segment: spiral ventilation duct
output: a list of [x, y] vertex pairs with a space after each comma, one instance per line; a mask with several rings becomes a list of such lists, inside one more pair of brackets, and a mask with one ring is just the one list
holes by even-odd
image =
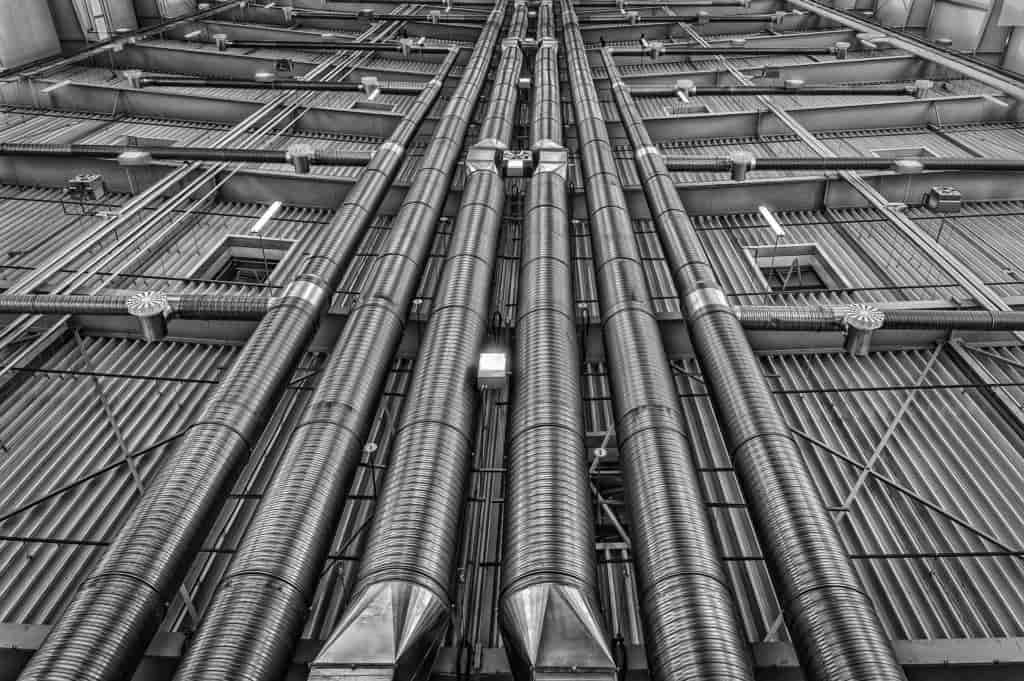
[[[156, 160], [269, 163], [291, 163], [290, 153], [285, 150], [210, 148], [188, 147], [136, 147], [117, 145], [9, 143], [8, 143], [0, 143], [0, 155], [83, 158], [117, 158], [123, 154], [135, 152]], [[333, 165], [366, 166], [372, 158], [372, 154], [364, 152], [324, 152], [309, 146], [309, 161], [311, 165]]]
[[750, 681], [754, 676], [735, 607], [704, 508], [698, 476], [693, 463], [673, 378], [658, 330], [641, 261], [582, 37], [571, 4], [561, 0], [566, 48], [590, 218], [591, 239], [601, 304], [603, 332], [628, 510], [632, 521], [632, 545], [651, 677], [659, 681], [686, 679], [732, 679]]
[[[932, 310], [893, 309], [876, 311], [882, 316], [882, 329], [960, 330], [981, 331], [1013, 331], [1024, 330], [1024, 311], [948, 310]], [[826, 307], [770, 306], [741, 306], [732, 308], [744, 328], [755, 330], [809, 331], [833, 331], [842, 330], [851, 306]]]
[[834, 526], [767, 385], [740, 324], [726, 300], [658, 149], [654, 147], [637, 108], [622, 80], [609, 50], [602, 52], [623, 127], [634, 149], [635, 162], [656, 227], [683, 303], [695, 349], [769, 569], [795, 647], [808, 681], [902, 681], [904, 677], [870, 600], [854, 572]]
[[[131, 315], [130, 305], [133, 295], [71, 295], [49, 294], [0, 294], [0, 314], [62, 314], [85, 315]], [[167, 315], [185, 319], [258, 319], [264, 315], [271, 304], [271, 299], [254, 296], [224, 296], [216, 295], [168, 294], [161, 292], [168, 302]]]
[[[491, 163], [467, 163], [468, 175], [442, 277], [394, 439], [385, 483], [380, 493], [351, 603], [311, 667], [310, 679], [426, 679], [447, 624], [453, 561], [457, 551], [457, 532], [473, 444], [472, 426], [476, 394], [471, 378], [486, 325], [488, 299], [501, 221], [504, 184], [495, 164], [496, 153], [509, 139], [522, 56], [516, 38], [502, 42], [501, 59], [478, 146], [489, 148]], [[501, 31], [507, 3], [501, 0], [489, 16], [461, 82], [436, 130], [435, 138], [394, 225], [394, 245], [378, 261], [370, 293], [358, 304], [365, 321], [352, 320], [345, 329], [357, 328], [349, 342], [369, 346], [360, 353], [348, 347], [344, 390], [331, 390], [329, 404], [354, 409], [372, 399], [386, 375], [391, 351], [400, 338], [404, 316], [430, 244], [427, 226], [436, 223], [442, 209], [474, 107], [488, 75], [490, 58]], [[527, 21], [526, 3], [518, 3], [507, 35], [521, 36]]]
[[490, 54], [497, 21], [490, 37], [485, 35], [436, 129], [435, 135], [391, 229], [388, 242], [374, 263], [369, 279], [321, 373], [321, 379], [294, 432], [277, 474], [220, 587], [175, 678], [184, 680], [225, 679], [272, 681], [283, 676], [315, 591], [319, 571], [328, 552], [335, 524], [360, 457], [376, 406], [404, 328], [404, 320], [425, 266], [466, 124]]
[[517, 679], [564, 678], [566, 668], [576, 669], [575, 679], [615, 679], [615, 667], [597, 602], [593, 518], [586, 457], [578, 355], [575, 334], [567, 186], [567, 156], [563, 143], [557, 48], [552, 0], [542, 0], [538, 8], [538, 50], [535, 57], [532, 149], [539, 159], [529, 185], [522, 237], [516, 351], [517, 378], [510, 423], [502, 573], [501, 620], [504, 638]]
[[455, 62], [454, 52], [441, 64], [441, 77], [430, 83], [346, 196], [345, 202], [308, 248], [310, 253], [297, 278], [263, 319], [175, 452], [168, 455], [169, 463], [146, 493], [99, 563], [80, 588], [20, 677], [24, 681], [111, 681], [123, 678], [137, 663], [161, 620], [162, 612], [219, 509], [224, 494], [262, 430], [325, 311], [360, 240], [400, 168], [405, 148], [441, 92], [443, 77]]

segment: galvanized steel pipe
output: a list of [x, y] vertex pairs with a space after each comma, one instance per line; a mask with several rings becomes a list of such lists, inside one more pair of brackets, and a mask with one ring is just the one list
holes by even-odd
[[[63, 158], [118, 158], [123, 154], [138, 153], [155, 160], [208, 161], [213, 162], [291, 163], [293, 154], [287, 150], [239, 149], [231, 148], [175, 147], [152, 146], [138, 147], [123, 145], [12, 143], [0, 143], [0, 156], [17, 156]], [[366, 166], [374, 155], [368, 152], [334, 152], [316, 149], [309, 146], [309, 165], [342, 166]]]
[[[285, 78], [265, 80], [208, 79], [204, 78], [143, 76], [138, 79], [139, 88], [162, 86], [186, 87], [283, 90], [305, 91], [352, 92], [363, 92], [365, 87], [360, 83], [325, 81], [308, 81]], [[385, 84], [379, 85], [376, 89], [383, 94], [418, 95], [424, 88], [413, 86], [394, 86]]]
[[647, 654], [653, 680], [676, 681], [680, 679], [753, 680], [753, 669], [729, 585], [703, 504], [699, 477], [692, 458], [674, 380], [661, 339], [603, 115], [575, 14], [568, 0], [561, 0], [561, 15], [590, 219], [591, 240], [598, 284], [616, 433], [622, 465]]
[[707, 258], [662, 157], [652, 142], [635, 104], [620, 77], [610, 49], [602, 51], [621, 122], [634, 149], [637, 170], [680, 296], [697, 356], [768, 566], [793, 643], [808, 681], [904, 681], [904, 677], [870, 599], [853, 570], [844, 547], [768, 387], [759, 364]]
[[[881, 329], [893, 329], [995, 331], [1024, 331], [1024, 311], [950, 310], [875, 309], [882, 318]], [[852, 306], [735, 306], [733, 310], [743, 327], [752, 330], [809, 331], [843, 331], [845, 318]]]
[[[580, 367], [575, 333], [566, 149], [564, 145], [553, 1], [542, 0], [537, 9], [538, 49], [535, 56], [531, 148], [538, 161], [528, 187], [522, 233], [517, 313], [516, 380], [509, 426], [502, 562], [501, 628], [516, 679], [530, 679], [568, 667], [588, 671], [588, 679], [615, 679], [615, 663], [598, 604], [594, 540], [594, 522], [584, 439], [585, 427], [581, 400]], [[544, 626], [545, 620], [562, 622], [562, 628]]]
[[[371, 43], [344, 41], [339, 41], [327, 39], [314, 41], [282, 40], [249, 41], [237, 40], [228, 40], [223, 42], [224, 47], [231, 47], [243, 49], [289, 49], [311, 51], [329, 51], [333, 52], [341, 50], [349, 51], [396, 52], [410, 52], [418, 54], [446, 54], [453, 49], [458, 50], [462, 48], [439, 45], [418, 45], [414, 43]], [[407, 18], [403, 15], [399, 15], [403, 19]]]
[[[430, 659], [447, 624], [450, 600], [447, 590], [456, 549], [456, 532], [468, 469], [475, 390], [469, 375], [486, 322], [486, 307], [505, 187], [498, 172], [470, 171], [438, 293], [394, 440], [387, 476], [378, 500], [352, 601], [311, 667], [310, 679], [338, 678], [340, 669], [364, 673], [367, 667], [379, 669], [390, 678], [414, 679], [430, 673]], [[346, 327], [307, 423], [314, 430], [295, 465], [306, 469], [296, 482], [286, 479], [275, 511], [291, 519], [281, 528], [271, 515], [260, 519], [255, 544], [246, 546], [232, 575], [255, 571], [288, 582], [301, 617], [314, 592], [316, 569], [327, 553], [332, 526], [372, 417], [374, 404], [383, 387], [433, 240], [433, 228], [441, 215], [476, 103], [488, 77], [491, 56], [499, 37], [507, 4], [502, 0], [490, 14], [460, 82], [439, 122], [415, 179], [392, 226], [392, 235]], [[521, 58], [517, 41], [503, 44], [500, 70], [482, 134], [508, 135], [502, 129], [512, 114]], [[216, 648], [239, 614], [227, 603], [219, 612], [223, 625], [209, 636], [207, 645]], [[315, 540], [259, 540], [259, 529], [272, 523], [276, 536], [316, 531]], [[511, 30], [514, 36], [525, 27], [527, 12], [524, 3], [516, 9]], [[296, 499], [312, 498], [312, 505], [293, 510]], [[245, 579], [258, 582], [267, 579], [259, 574]], [[290, 628], [297, 634], [300, 618]]]
[[[123, 315], [131, 314], [129, 307], [132, 295], [0, 294], [0, 314]], [[177, 294], [166, 293], [169, 316], [191, 319], [259, 319], [265, 314], [272, 301], [267, 297]]]
[[20, 676], [21, 681], [113, 681], [130, 675], [160, 622], [165, 604], [171, 599], [237, 473], [257, 440], [313, 335], [367, 227], [401, 167], [405, 149], [440, 94], [443, 78], [455, 61], [454, 52], [442, 63], [439, 77], [430, 83], [361, 175], [330, 222], [309, 245], [309, 255], [298, 276], [262, 320], [190, 429], [131, 515]]

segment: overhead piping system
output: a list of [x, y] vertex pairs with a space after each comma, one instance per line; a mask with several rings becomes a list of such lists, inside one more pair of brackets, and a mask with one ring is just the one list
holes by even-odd
[[931, 88], [930, 81], [927, 88], [918, 84], [902, 86], [835, 86], [807, 85], [801, 80], [791, 80], [782, 85], [750, 86], [699, 86], [688, 80], [679, 80], [674, 87], [631, 87], [631, 94], [635, 98], [678, 96], [684, 98], [706, 96], [745, 96], [770, 94], [811, 95], [842, 95], [875, 96], [883, 95], [923, 97]]
[[859, 303], [850, 305], [832, 306], [733, 306], [734, 313], [744, 328], [752, 330], [805, 331], [844, 331], [849, 328], [851, 315], [871, 315], [878, 320], [878, 329], [993, 331], [1015, 331], [1024, 330], [1024, 311], [886, 309], [867, 304]]
[[146, 38], [164, 33], [185, 23], [201, 21], [222, 14], [231, 9], [244, 7], [249, 0], [226, 0], [205, 8], [201, 7], [195, 11], [157, 24], [138, 29], [126, 35], [122, 35], [97, 43], [93, 43], [72, 55], [58, 58], [49, 58], [20, 66], [14, 69], [0, 70], [0, 79], [6, 79], [17, 76], [22, 77], [43, 78], [47, 74], [56, 70], [106, 52], [123, 48]]
[[603, 624], [598, 598], [594, 543], [594, 522], [590, 489], [574, 317], [571, 245], [567, 183], [567, 151], [563, 144], [563, 126], [553, 2], [542, 0], [537, 9], [537, 50], [535, 54], [531, 152], [537, 157], [529, 183], [522, 232], [517, 314], [516, 380], [509, 426], [502, 562], [501, 628], [516, 680], [562, 679], [567, 668], [575, 670], [572, 678], [615, 681], [616, 665]]
[[624, 481], [647, 656], [653, 680], [708, 679], [753, 680], [753, 668], [737, 611], [706, 512], [673, 377], [661, 339], [598, 96], [575, 14], [568, 0], [561, 0], [561, 15], [590, 220], [589, 225], [601, 307], [603, 333], [617, 437]]
[[841, 680], [906, 681], [871, 601], [860, 582], [763, 375], [748, 340], [711, 267], [697, 233], [684, 208], [662, 156], [652, 142], [636, 106], [620, 76], [610, 50], [602, 50], [620, 120], [634, 149], [635, 163], [655, 225], [679, 293], [698, 360], [739, 481], [799, 660], [808, 681], [834, 681]]
[[850, 170], [868, 171], [873, 170], [912, 174], [929, 171], [1024, 172], [1024, 162], [1018, 159], [913, 157], [893, 158], [869, 157], [758, 157], [746, 152], [737, 152], [727, 157], [697, 157], [668, 155], [662, 158], [668, 171], [679, 172], [690, 171], [729, 172], [734, 180], [741, 181], [746, 179], [748, 173], [754, 171], [827, 171]]
[[[501, 43], [500, 57], [478, 141], [466, 155], [467, 178], [442, 274], [394, 437], [386, 478], [378, 496], [351, 601], [311, 666], [310, 680], [370, 678], [413, 680], [427, 679], [449, 620], [453, 571], [458, 551], [458, 530], [475, 440], [473, 426], [478, 396], [473, 376], [486, 328], [490, 286], [502, 221], [505, 186], [496, 161], [511, 137], [522, 58], [519, 41], [524, 34], [529, 15], [525, 1], [516, 4], [508, 31], [501, 31], [507, 2], [501, 1], [489, 17], [459, 91], [453, 96], [451, 114], [437, 126], [443, 142], [423, 156], [434, 165], [424, 171], [423, 197], [410, 190], [411, 200], [403, 213], [408, 221], [426, 212], [429, 221], [438, 219], [473, 110], [488, 76], [490, 56], [499, 34], [509, 35]], [[381, 289], [380, 297], [391, 296], [395, 282]], [[380, 343], [380, 334], [372, 334], [367, 342]], [[393, 323], [400, 326], [403, 312], [396, 314]], [[409, 224], [410, 232], [422, 231], [422, 226]]]
[[321, 372], [321, 379], [295, 430], [261, 506], [231, 564], [176, 675], [182, 681], [219, 681], [226, 678], [242, 681], [274, 681], [284, 676], [315, 591], [321, 568], [328, 553], [335, 526], [372, 425], [375, 409], [404, 329], [404, 321], [426, 263], [468, 121], [481, 88], [504, 11], [496, 10], [441, 118], [383, 248], [331, 354]]
[[[143, 76], [136, 79], [131, 84], [140, 88], [160, 86], [185, 87], [222, 88], [315, 91], [343, 92], [341, 91], [362, 92], [366, 90], [364, 83], [318, 81], [305, 81], [288, 78], [277, 78], [274, 74], [269, 73], [261, 77], [259, 73], [255, 80], [226, 79], [212, 79], [181, 77], [161, 77]], [[375, 88], [382, 94], [416, 95], [423, 91], [421, 87], [380, 84]]]
[[453, 48], [441, 45], [427, 45], [415, 40], [407, 39], [394, 43], [366, 43], [336, 40], [328, 38], [317, 40], [302, 41], [298, 40], [250, 40], [244, 41], [221, 38], [216, 41], [218, 48], [222, 51], [230, 47], [248, 49], [289, 49], [311, 51], [336, 51], [341, 50], [352, 51], [393, 52], [407, 53], [412, 52], [419, 54], [446, 54], [453, 49], [462, 49], [457, 47]]
[[406, 115], [363, 172], [336, 213], [309, 247], [309, 254], [295, 281], [285, 289], [279, 301], [265, 316], [180, 443], [160, 475], [146, 491], [131, 516], [115, 536], [101, 562], [91, 572], [19, 678], [23, 681], [115, 681], [136, 667], [160, 621], [163, 608], [172, 597], [236, 475], [255, 444], [326, 310], [362, 237], [400, 169], [408, 144], [441, 93], [443, 80], [457, 58], [453, 51]]
[[779, 55], [790, 56], [833, 56], [844, 59], [847, 55], [849, 46], [844, 43], [831, 47], [765, 47], [736, 45], [727, 47], [714, 47], [668, 44], [658, 41], [645, 41], [647, 44], [637, 48], [621, 47], [616, 49], [616, 54], [624, 56], [656, 58], [663, 55], [698, 56], [723, 56], [738, 57], [775, 56]]
[[786, 0], [787, 4], [839, 25], [860, 32], [867, 36], [880, 33], [888, 46], [908, 53], [956, 72], [973, 80], [994, 88], [1019, 101], [1024, 101], [1024, 86], [1021, 82], [1019, 75], [1004, 71], [996, 67], [903, 33], [896, 32], [875, 22], [832, 8], [817, 0]]
[[122, 145], [50, 144], [20, 143], [0, 143], [0, 156], [12, 156], [58, 158], [91, 158], [116, 159], [121, 165], [130, 166], [147, 165], [153, 161], [160, 160], [292, 164], [300, 172], [308, 172], [311, 166], [367, 166], [373, 157], [371, 152], [337, 152], [318, 149], [309, 144], [298, 143], [286, 150], [149, 146], [137, 147]]
[[227, 296], [204, 294], [180, 294], [158, 291], [147, 291], [128, 295], [0, 294], [0, 314], [66, 314], [89, 315], [132, 315], [131, 305], [141, 298], [157, 298], [166, 303], [166, 315], [184, 319], [257, 319], [263, 316], [274, 299], [257, 296]]

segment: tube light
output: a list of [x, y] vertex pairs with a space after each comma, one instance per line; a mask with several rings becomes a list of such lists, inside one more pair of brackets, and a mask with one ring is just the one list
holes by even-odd
[[780, 238], [784, 237], [786, 233], [785, 230], [775, 217], [768, 207], [763, 205], [758, 207], [758, 212], [765, 220], [775, 235]]
[[250, 233], [255, 234], [260, 233], [267, 224], [275, 217], [282, 207], [283, 203], [280, 201], [274, 201], [267, 209], [250, 229]]

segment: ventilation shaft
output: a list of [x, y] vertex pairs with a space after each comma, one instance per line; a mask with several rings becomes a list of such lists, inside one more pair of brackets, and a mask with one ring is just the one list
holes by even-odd
[[761, 372], [760, 366], [707, 258], [658, 149], [653, 144], [635, 104], [614, 63], [611, 50], [601, 50], [620, 118], [634, 149], [635, 162], [656, 227], [682, 301], [691, 336], [733, 464], [747, 502], [793, 643], [808, 681], [901, 681], [905, 680], [871, 602], [855, 574], [838, 535]]
[[103, 558], [83, 584], [19, 678], [23, 681], [116, 681], [130, 675], [160, 623], [165, 605], [173, 596], [239, 470], [256, 442], [314, 333], [362, 237], [401, 167], [404, 151], [441, 92], [443, 80], [456, 60], [454, 50], [441, 64], [438, 77], [431, 81], [352, 187], [339, 210], [308, 248], [309, 255], [295, 281], [285, 290], [277, 305], [268, 311], [176, 450], [167, 456], [168, 464], [157, 476], [111, 544]]
[[649, 666], [655, 681], [690, 679], [751, 681], [754, 675], [732, 596], [706, 514], [671, 370], [662, 344], [631, 223], [586, 52], [574, 11], [567, 0], [561, 0], [561, 15], [589, 212], [591, 240], [600, 298], [603, 330], [617, 435], [631, 525], [632, 543]]
[[[497, 168], [497, 158], [510, 139], [522, 59], [519, 42], [527, 23], [526, 2], [517, 2], [501, 55], [479, 141], [467, 154], [467, 178], [442, 276], [395, 434], [385, 482], [378, 499], [352, 600], [311, 668], [310, 679], [399, 679], [406, 681], [426, 679], [446, 628], [451, 601], [450, 586], [458, 545], [458, 531], [475, 438], [473, 428], [478, 393], [472, 375], [486, 329], [490, 287], [501, 225], [505, 183]], [[428, 152], [423, 162], [434, 166], [420, 172], [431, 194], [411, 192], [402, 216], [409, 218], [409, 238], [439, 216], [472, 111], [488, 73], [489, 59], [507, 6], [503, 0], [491, 15], [460, 89], [451, 100], [459, 115], [443, 120], [436, 135], [446, 143]], [[366, 333], [364, 343], [380, 344], [380, 333]], [[390, 282], [378, 295], [391, 295], [398, 282]], [[404, 311], [398, 311], [392, 322], [399, 327]], [[368, 402], [373, 394], [368, 392], [357, 397]]]
[[531, 144], [537, 163], [527, 191], [527, 207], [523, 227], [517, 316], [516, 379], [509, 433], [504, 543], [502, 567], [501, 626], [516, 679], [562, 679], [573, 670], [572, 679], [615, 679], [615, 664], [604, 629], [597, 600], [593, 517], [586, 456], [578, 354], [575, 333], [567, 186], [567, 154], [563, 142], [557, 47], [552, 0], [542, 0], [538, 8], [538, 50], [535, 57]]

